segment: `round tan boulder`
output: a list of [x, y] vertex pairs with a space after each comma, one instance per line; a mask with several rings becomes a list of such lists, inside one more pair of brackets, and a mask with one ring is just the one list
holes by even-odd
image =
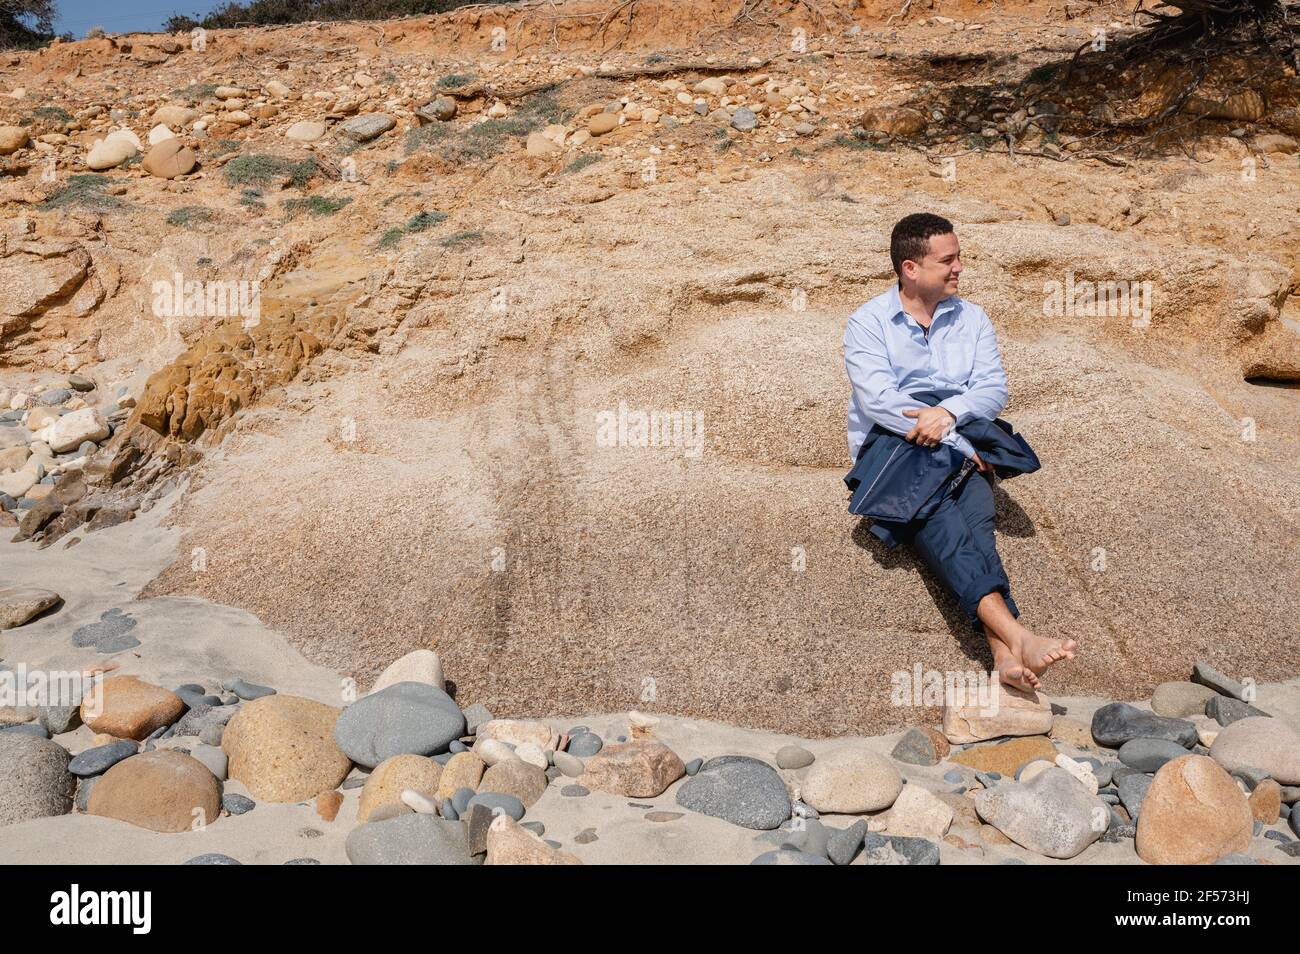
[[545, 791], [548, 783], [545, 771], [535, 766], [516, 759], [510, 759], [489, 767], [483, 775], [478, 788], [479, 792], [494, 792], [516, 796], [527, 808], [536, 802]]
[[154, 111], [153, 118], [155, 124], [165, 125], [173, 129], [180, 129], [202, 116], [200, 112], [191, 108], [177, 105], [165, 105]]
[[1282, 785], [1300, 785], [1300, 734], [1280, 719], [1264, 716], [1250, 716], [1230, 723], [1216, 735], [1210, 749], [1210, 756], [1230, 772], [1251, 768], [1261, 769]]
[[[60, 595], [53, 591], [39, 588], [21, 586], [17, 587], [0, 587], [0, 631], [22, 625], [60, 601]], [[0, 717], [0, 724], [4, 724], [4, 720]]]
[[130, 757], [116, 764], [101, 777], [92, 790], [88, 806], [88, 814], [118, 819], [139, 827], [159, 832], [183, 832], [209, 824], [218, 818], [221, 808], [221, 785], [209, 769], [191, 756], [168, 750], [160, 750]]
[[197, 162], [197, 158], [192, 150], [175, 138], [168, 138], [160, 141], [149, 150], [142, 162], [144, 169], [152, 175], [166, 179], [172, 179], [191, 172]]
[[302, 142], [314, 142], [322, 138], [326, 132], [326, 124], [316, 121], [303, 120], [294, 123], [286, 130], [285, 135], [289, 139]]
[[1281, 786], [1272, 778], [1264, 780], [1257, 785], [1248, 798], [1248, 803], [1252, 813], [1252, 817], [1267, 826], [1277, 821], [1280, 815], [1282, 792]]
[[27, 145], [29, 139], [29, 135], [26, 130], [20, 127], [4, 125], [0, 125], [0, 155], [8, 155]]
[[903, 781], [898, 771], [888, 758], [868, 749], [846, 748], [819, 757], [809, 770], [802, 785], [802, 800], [820, 812], [848, 813], [856, 814], [890, 807], [902, 791]]
[[96, 733], [100, 733], [123, 739], [143, 740], [155, 730], [174, 723], [184, 713], [185, 705], [176, 694], [162, 687], [145, 682], [133, 676], [117, 676], [105, 680], [91, 691], [82, 702], [80, 712], [83, 723]]
[[1135, 845], [1138, 855], [1149, 864], [1209, 864], [1226, 854], [1246, 852], [1251, 840], [1254, 820], [1247, 799], [1227, 772], [1208, 756], [1189, 755], [1172, 759], [1158, 770], [1144, 798], [1138, 818]]
[[400, 804], [403, 790], [410, 789], [429, 797], [436, 795], [443, 769], [438, 763], [427, 757], [413, 754], [401, 754], [387, 759], [376, 766], [367, 780], [360, 796], [357, 819], [360, 823], [368, 821], [372, 812], [382, 804]]
[[437, 798], [441, 800], [449, 798], [460, 788], [464, 787], [477, 790], [486, 768], [485, 764], [478, 756], [471, 752], [461, 752], [453, 755], [442, 768], [440, 779], [436, 791]]
[[528, 135], [526, 142], [526, 150], [528, 154], [542, 156], [557, 152], [561, 147], [555, 142], [540, 132], [533, 132]]
[[593, 137], [607, 134], [619, 126], [619, 117], [617, 113], [607, 112], [600, 112], [591, 118], [588, 124], [588, 130]]
[[222, 737], [222, 747], [229, 759], [229, 777], [243, 782], [257, 799], [273, 802], [290, 802], [307, 800], [340, 785], [352, 765], [334, 741], [334, 728], [341, 710], [312, 700], [284, 694], [277, 694], [246, 702], [228, 724]]

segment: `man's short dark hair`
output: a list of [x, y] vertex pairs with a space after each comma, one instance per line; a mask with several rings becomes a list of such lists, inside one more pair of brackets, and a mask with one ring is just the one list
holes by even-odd
[[902, 263], [906, 260], [920, 262], [928, 250], [928, 239], [933, 236], [954, 233], [954, 228], [951, 222], [940, 216], [928, 213], [915, 213], [906, 216], [897, 222], [892, 231], [890, 246], [890, 254], [893, 267], [900, 281], [902, 277]]

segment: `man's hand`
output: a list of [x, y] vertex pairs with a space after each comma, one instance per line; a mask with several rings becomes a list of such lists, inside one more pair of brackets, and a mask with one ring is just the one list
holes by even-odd
[[949, 429], [956, 421], [956, 417], [943, 407], [935, 406], [918, 409], [906, 409], [901, 412], [904, 416], [917, 419], [917, 423], [909, 433], [904, 438], [926, 447], [936, 447]]
[[982, 473], [987, 473], [992, 471], [993, 467], [982, 460], [982, 459], [977, 452], [973, 454], [972, 459], [976, 465], [978, 471]]

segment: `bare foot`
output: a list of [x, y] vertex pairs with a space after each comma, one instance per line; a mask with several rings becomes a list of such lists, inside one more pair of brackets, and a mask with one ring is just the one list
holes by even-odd
[[1026, 692], [1036, 692], [1039, 687], [1038, 677], [1029, 667], [1023, 664], [1020, 657], [998, 640], [990, 640], [995, 668], [1001, 683], [1013, 686]]
[[1074, 658], [1078, 643], [1072, 639], [1060, 640], [1039, 636], [1027, 631], [1020, 643], [1020, 657], [1033, 673], [1040, 675], [1053, 663]]

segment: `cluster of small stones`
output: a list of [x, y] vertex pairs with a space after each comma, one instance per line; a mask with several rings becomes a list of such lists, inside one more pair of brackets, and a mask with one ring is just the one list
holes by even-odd
[[[53, 161], [64, 173], [129, 169], [133, 175], [174, 180], [178, 188], [236, 157], [230, 153], [201, 161], [205, 139], [246, 141], [264, 135], [311, 149], [337, 142], [361, 143], [429, 123], [501, 119], [512, 115], [518, 107], [486, 90], [464, 92], [439, 80], [440, 69], [425, 65], [413, 69], [408, 58], [360, 58], [352, 65], [316, 63], [311, 68], [317, 89], [300, 77], [286, 76], [291, 82], [259, 76], [201, 75], [212, 80], [195, 95], [181, 90], [165, 96], [146, 91], [109, 97], [67, 111], [67, 120], [43, 119], [33, 130], [0, 119], [0, 155]], [[524, 147], [530, 155], [545, 155], [583, 148], [616, 131], [634, 131], [603, 150], [618, 156], [631, 146], [653, 156], [659, 147], [631, 143], [637, 132], [705, 120], [744, 134], [764, 134], [776, 143], [838, 131], [880, 141], [917, 136], [934, 118], [910, 108], [874, 105], [918, 91], [916, 84], [896, 83], [884, 89], [828, 67], [782, 62], [760, 70], [768, 62], [754, 55], [737, 75], [708, 75], [701, 79], [627, 77], [625, 95], [582, 107], [570, 121], [531, 133]], [[635, 60], [577, 65], [565, 56], [521, 56], [511, 63], [512, 77], [526, 76], [535, 85], [591, 76], [614, 76], [640, 64]], [[996, 116], [965, 118], [974, 129], [1051, 132], [1055, 105], [1046, 102]], [[145, 54], [151, 65], [204, 64], [201, 55], [167, 39], [143, 53], [124, 51], [122, 65], [135, 66]], [[674, 57], [698, 63], [711, 73], [719, 57], [685, 50]], [[492, 64], [469, 62], [449, 68], [473, 75], [494, 72]], [[13, 89], [7, 97], [18, 102], [39, 90]], [[54, 94], [46, 102], [58, 106]]]
[[[263, 133], [311, 148], [328, 140], [363, 143], [389, 132], [467, 117], [476, 122], [510, 116], [516, 107], [485, 92], [462, 96], [437, 84], [439, 70], [426, 64], [414, 69], [408, 57], [358, 58], [354, 64], [312, 63], [312, 84], [298, 77], [213, 75], [200, 54], [170, 37], [134, 49], [125, 39], [109, 38], [119, 48], [122, 67], [202, 68], [201, 78], [214, 80], [195, 93], [108, 95], [66, 112], [66, 120], [44, 119], [32, 129], [4, 119], [0, 100], [0, 154], [52, 161], [64, 172], [101, 171], [139, 165], [139, 175], [183, 182], [204, 177], [203, 164], [217, 167], [235, 157], [228, 153], [202, 164], [199, 157], [205, 140], [245, 140]], [[525, 145], [529, 154], [544, 155], [582, 147], [616, 130], [707, 120], [743, 133], [771, 130], [775, 142], [840, 131], [879, 142], [928, 134], [950, 118], [988, 139], [1013, 138], [1021, 146], [1055, 154], [1079, 144], [1054, 140], [1059, 104], [1038, 97], [1042, 86], [1030, 83], [1024, 91], [1028, 99], [981, 115], [971, 112], [948, 118], [942, 108], [925, 106], [927, 85], [902, 82], [882, 88], [831, 68], [782, 62], [765, 73], [708, 76], [700, 80], [629, 78], [626, 95], [581, 109], [571, 122], [533, 133]], [[617, 75], [634, 63], [575, 64], [561, 55], [515, 57], [510, 71], [544, 83], [586, 76]], [[951, 32], [974, 33], [984, 26], [937, 15], [921, 22]], [[54, 91], [9, 89], [8, 99], [21, 102], [30, 94], [48, 94], [47, 104], [59, 105]], [[812, 38], [815, 47], [832, 51], [838, 39], [854, 42], [857, 36]], [[459, 67], [476, 74], [493, 72], [493, 65], [469, 61]], [[719, 58], [688, 50], [681, 56], [709, 66]], [[747, 68], [756, 70], [768, 61], [750, 56]], [[621, 139], [614, 155], [628, 144]]]
[[101, 393], [95, 381], [79, 373], [41, 380], [26, 390], [0, 389], [0, 470], [0, 526], [21, 527], [25, 539], [44, 514], [58, 506], [56, 486], [61, 478], [78, 478], [91, 457], [127, 420], [136, 402], [123, 386], [112, 397]]
[[[93, 705], [0, 709], [0, 826], [78, 810], [159, 832], [188, 831], [197, 817], [212, 825], [255, 810], [258, 801], [312, 803], [323, 822], [335, 823], [347, 788], [362, 788], [345, 851], [353, 864], [581, 864], [529, 811], [553, 784], [566, 799], [601, 791], [634, 800], [650, 822], [667, 823], [695, 811], [756, 832], [754, 864], [939, 864], [941, 843], [983, 860], [985, 848], [1016, 845], [1043, 859], [1073, 859], [1097, 841], [1118, 844], [1149, 864], [1251, 864], [1300, 857], [1300, 734], [1249, 703], [1247, 689], [1201, 662], [1190, 680], [1159, 685], [1148, 710], [1118, 701], [1100, 707], [1088, 725], [1055, 711], [1043, 696], [1002, 689], [998, 701], [944, 706], [942, 727], [917, 726], [905, 731], [888, 756], [861, 740], [842, 740], [816, 756], [802, 745], [782, 745], [768, 760], [735, 754], [685, 760], [655, 736], [658, 717], [630, 711], [627, 732], [608, 742], [583, 724], [560, 732], [541, 721], [496, 718], [480, 703], [463, 708], [446, 692], [439, 655], [420, 649], [390, 664], [368, 693], [342, 709], [239, 679], [164, 688], [124, 674], [104, 678]], [[18, 626], [58, 600], [55, 593], [0, 591], [0, 622]], [[74, 753], [64, 744], [82, 723], [96, 733], [90, 746]], [[666, 812], [645, 801], [667, 793], [682, 812]], [[204, 855], [187, 863], [241, 863], [225, 855]], [[237, 779], [253, 797], [222, 791], [226, 780]], [[600, 817], [573, 844], [597, 840]], [[1004, 864], [1024, 861], [1002, 851]]]

